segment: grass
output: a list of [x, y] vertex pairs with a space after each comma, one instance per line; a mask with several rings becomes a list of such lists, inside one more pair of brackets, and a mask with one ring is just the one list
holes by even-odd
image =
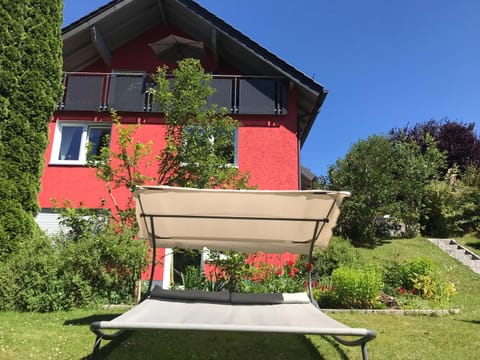
[[[455, 282], [459, 294], [452, 301], [451, 307], [461, 309], [461, 314], [436, 317], [425, 316], [378, 315], [354, 313], [336, 313], [331, 316], [353, 327], [366, 327], [377, 331], [377, 338], [368, 344], [368, 348], [371, 359], [460, 359], [471, 358], [478, 350], [478, 334], [480, 330], [480, 277], [424, 239], [405, 240], [392, 240], [373, 250], [362, 250], [365, 256], [376, 262], [385, 263], [396, 259], [400, 260], [417, 256], [428, 256], [443, 267], [451, 280]], [[329, 338], [286, 334], [260, 334], [174, 331], [136, 331], [119, 341], [104, 341], [99, 359], [167, 359], [171, 360], [190, 359], [298, 359], [316, 360], [329, 359], [361, 359], [359, 347], [350, 348], [337, 344]], [[0, 359], [86, 359], [91, 352], [95, 336], [89, 331], [88, 324], [95, 320], [108, 319], [124, 311], [120, 309], [102, 309], [98, 310], [80, 310], [47, 314], [6, 312], [0, 313]]]
[[[365, 256], [376, 262], [387, 263], [393, 260], [401, 261], [407, 258], [422, 256], [428, 256], [435, 262], [441, 265], [448, 275], [449, 279], [455, 283], [458, 293], [452, 300], [450, 307], [460, 309], [461, 313], [457, 315], [437, 316], [410, 316], [380, 315], [353, 313], [341, 314], [332, 314], [333, 317], [351, 326], [371, 328], [377, 332], [377, 338], [367, 345], [371, 359], [442, 359], [446, 360], [475, 358], [474, 354], [478, 352], [478, 334], [480, 330], [480, 279], [478, 275], [441, 251], [434, 245], [425, 239], [410, 239], [408, 240], [392, 240], [372, 250], [361, 250]], [[314, 337], [310, 337], [323, 356], [328, 359], [361, 359], [358, 349], [342, 347], [337, 351], [332, 351], [333, 345], [325, 340]], [[339, 355], [340, 350], [345, 356]]]

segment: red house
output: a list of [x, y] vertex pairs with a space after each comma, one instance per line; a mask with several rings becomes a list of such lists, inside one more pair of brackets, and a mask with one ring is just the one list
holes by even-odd
[[[116, 108], [124, 123], [142, 123], [137, 133], [138, 140], [154, 142], [153, 153], [158, 154], [162, 146], [165, 127], [161, 113], [146, 91], [152, 83], [150, 75], [159, 66], [165, 64], [172, 66], [183, 57], [199, 57], [204, 68], [213, 75], [212, 85], [218, 91], [208, 100], [230, 110], [231, 116], [241, 123], [234, 141], [235, 152], [234, 165], [251, 174], [251, 182], [261, 189], [299, 189], [302, 185], [302, 173], [300, 165], [300, 148], [305, 141], [327, 93], [323, 87], [217, 17], [191, 0], [114, 0], [66, 27], [62, 30], [65, 93], [50, 123], [50, 144], [45, 154], [46, 165], [42, 179], [42, 189], [38, 199], [42, 210], [36, 219], [44, 229], [51, 230], [58, 224], [57, 215], [51, 211], [53, 198], [60, 203], [67, 199], [75, 206], [98, 208], [104, 198], [108, 207], [112, 206], [103, 183], [96, 179], [94, 170], [86, 167], [86, 145], [89, 141], [101, 147], [101, 138], [110, 134], [112, 146], [118, 135], [112, 125], [109, 109]], [[124, 201], [129, 195], [125, 193], [119, 201]], [[154, 175], [156, 169], [150, 169]]]

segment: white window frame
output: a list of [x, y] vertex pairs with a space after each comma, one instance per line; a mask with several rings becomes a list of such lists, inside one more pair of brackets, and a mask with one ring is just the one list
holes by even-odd
[[[79, 121], [57, 121], [55, 129], [50, 160], [49, 164], [56, 165], [87, 165], [87, 158], [89, 131], [90, 128], [103, 128], [112, 130], [112, 124], [110, 123], [87, 122]], [[82, 127], [82, 132], [79, 153], [79, 158], [74, 160], [63, 160], [59, 159], [62, 137], [62, 132], [65, 127]]]
[[[165, 255], [163, 259], [163, 276], [162, 289], [170, 289], [173, 284], [174, 252], [173, 248], [165, 248]], [[203, 247], [201, 253], [200, 264], [200, 271], [203, 272], [205, 271], [205, 265], [211, 260], [210, 251], [207, 247]], [[224, 254], [220, 254], [220, 259], [224, 260], [228, 259], [228, 256]]]

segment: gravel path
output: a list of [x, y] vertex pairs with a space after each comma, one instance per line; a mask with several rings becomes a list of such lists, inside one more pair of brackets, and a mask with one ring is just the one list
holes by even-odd
[[480, 275], [480, 256], [458, 244], [455, 240], [449, 239], [429, 239], [429, 240], [451, 256], [455, 258], [465, 265], [472, 269], [476, 273]]

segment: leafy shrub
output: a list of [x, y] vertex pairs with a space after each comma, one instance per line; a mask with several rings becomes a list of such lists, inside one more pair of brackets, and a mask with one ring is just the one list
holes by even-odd
[[346, 308], [371, 308], [375, 307], [380, 292], [383, 286], [383, 274], [381, 270], [371, 265], [363, 268], [348, 266], [341, 266], [332, 272], [332, 285], [334, 289], [333, 297], [337, 305]]
[[332, 284], [331, 277], [326, 277], [321, 280], [314, 283], [312, 290], [314, 298], [317, 302], [320, 308], [335, 308], [336, 306], [334, 294], [335, 294], [335, 289]]
[[418, 276], [414, 283], [414, 287], [418, 290], [418, 294], [422, 297], [426, 299], [431, 300], [437, 305], [443, 308], [447, 306], [452, 296], [456, 294], [456, 289], [454, 284], [450, 282], [438, 271], [434, 271], [427, 275], [422, 275]]
[[262, 254], [252, 254], [248, 255], [235, 252], [229, 252], [225, 254], [218, 252], [210, 252], [210, 264], [214, 267], [204, 276], [200, 275], [199, 267], [187, 267], [182, 274], [183, 284], [186, 289], [200, 289], [210, 291], [218, 291], [224, 289], [234, 292], [251, 293], [260, 293], [299, 292], [305, 290], [307, 268], [302, 260], [295, 261], [289, 260], [280, 266], [264, 263]]
[[338, 237], [334, 237], [327, 248], [322, 250], [316, 254], [314, 262], [315, 266], [314, 271], [318, 277], [326, 276], [330, 276], [336, 268], [342, 265], [349, 265], [358, 264], [362, 261], [359, 253], [351, 244], [349, 240]]
[[[127, 228], [119, 232], [117, 228], [104, 221], [101, 227], [92, 218], [89, 226], [77, 227], [78, 232], [71, 231], [54, 239], [40, 233], [19, 244], [17, 251], [9, 255], [0, 265], [0, 309], [5, 310], [37, 311], [42, 312], [55, 311], [87, 306], [97, 303], [113, 303], [128, 302], [132, 300], [135, 284], [146, 262], [146, 253], [144, 243], [133, 239], [133, 228]], [[78, 214], [70, 211], [71, 220], [79, 223], [81, 219], [74, 219]]]
[[253, 273], [253, 278], [247, 280], [242, 283], [242, 292], [253, 293], [288, 293], [301, 292], [305, 290], [305, 273], [304, 268], [299, 268], [296, 262], [290, 260], [280, 267], [269, 264], [261, 264], [254, 268]]
[[396, 263], [387, 269], [385, 276], [385, 280], [386, 286], [390, 288], [385, 290], [391, 293], [395, 293], [399, 298], [400, 303], [406, 302], [407, 303], [411, 302], [413, 297], [420, 297], [424, 299], [433, 301], [433, 304], [442, 307], [446, 307], [452, 296], [456, 294], [455, 285], [447, 279], [443, 272], [428, 258], [422, 257], [420, 258], [408, 259], [401, 263]]
[[145, 243], [134, 239], [136, 228], [109, 222], [109, 216], [104, 212], [100, 212], [84, 209], [69, 209], [63, 211], [63, 224], [69, 227], [70, 231], [58, 237], [55, 244], [61, 253], [64, 260], [65, 271], [76, 275], [88, 283], [98, 302], [118, 303], [131, 301], [134, 292], [135, 284], [146, 265], [147, 254]]
[[20, 244], [18, 250], [7, 258], [0, 266], [0, 280], [2, 284], [0, 288], [0, 308], [4, 310], [14, 310], [46, 312], [67, 309], [80, 305], [86, 300], [91, 298], [91, 289], [86, 281], [65, 270], [65, 260], [59, 251], [53, 247], [49, 238], [43, 235], [37, 234], [31, 239]]
[[216, 251], [212, 251], [210, 254], [210, 262], [213, 266], [213, 270], [207, 276], [206, 281], [210, 282], [209, 287], [216, 288], [215, 283], [222, 284], [221, 288], [225, 288], [232, 292], [242, 292], [243, 288], [243, 283], [245, 279], [249, 279], [252, 275], [253, 268], [247, 261], [249, 255], [232, 251], [224, 253]]
[[181, 273], [182, 284], [185, 289], [200, 290], [205, 290], [208, 286], [206, 277], [202, 275], [202, 274], [198, 266], [192, 266], [190, 265], [185, 268], [184, 272]]
[[185, 270], [182, 275], [185, 288], [221, 289], [225, 288], [235, 292], [261, 293], [282, 292], [295, 292], [304, 291], [306, 287], [308, 272], [312, 266], [312, 280], [318, 284], [319, 280], [329, 276], [337, 268], [342, 265], [362, 264], [362, 259], [358, 251], [345, 239], [334, 237], [326, 249], [315, 250], [313, 265], [309, 263], [306, 256], [300, 256], [294, 261], [288, 261], [280, 266], [275, 266], [258, 260], [263, 259], [262, 253], [248, 255], [234, 252], [223, 253], [219, 252], [210, 252], [210, 263], [214, 266], [215, 270], [204, 278], [199, 279], [200, 273], [198, 268]]
[[403, 288], [409, 291], [414, 289], [415, 280], [420, 276], [427, 275], [433, 271], [434, 267], [433, 263], [430, 258], [423, 257], [418, 258], [408, 259], [401, 263], [395, 262], [392, 266], [388, 267], [385, 273], [385, 281], [386, 285], [394, 289]]

